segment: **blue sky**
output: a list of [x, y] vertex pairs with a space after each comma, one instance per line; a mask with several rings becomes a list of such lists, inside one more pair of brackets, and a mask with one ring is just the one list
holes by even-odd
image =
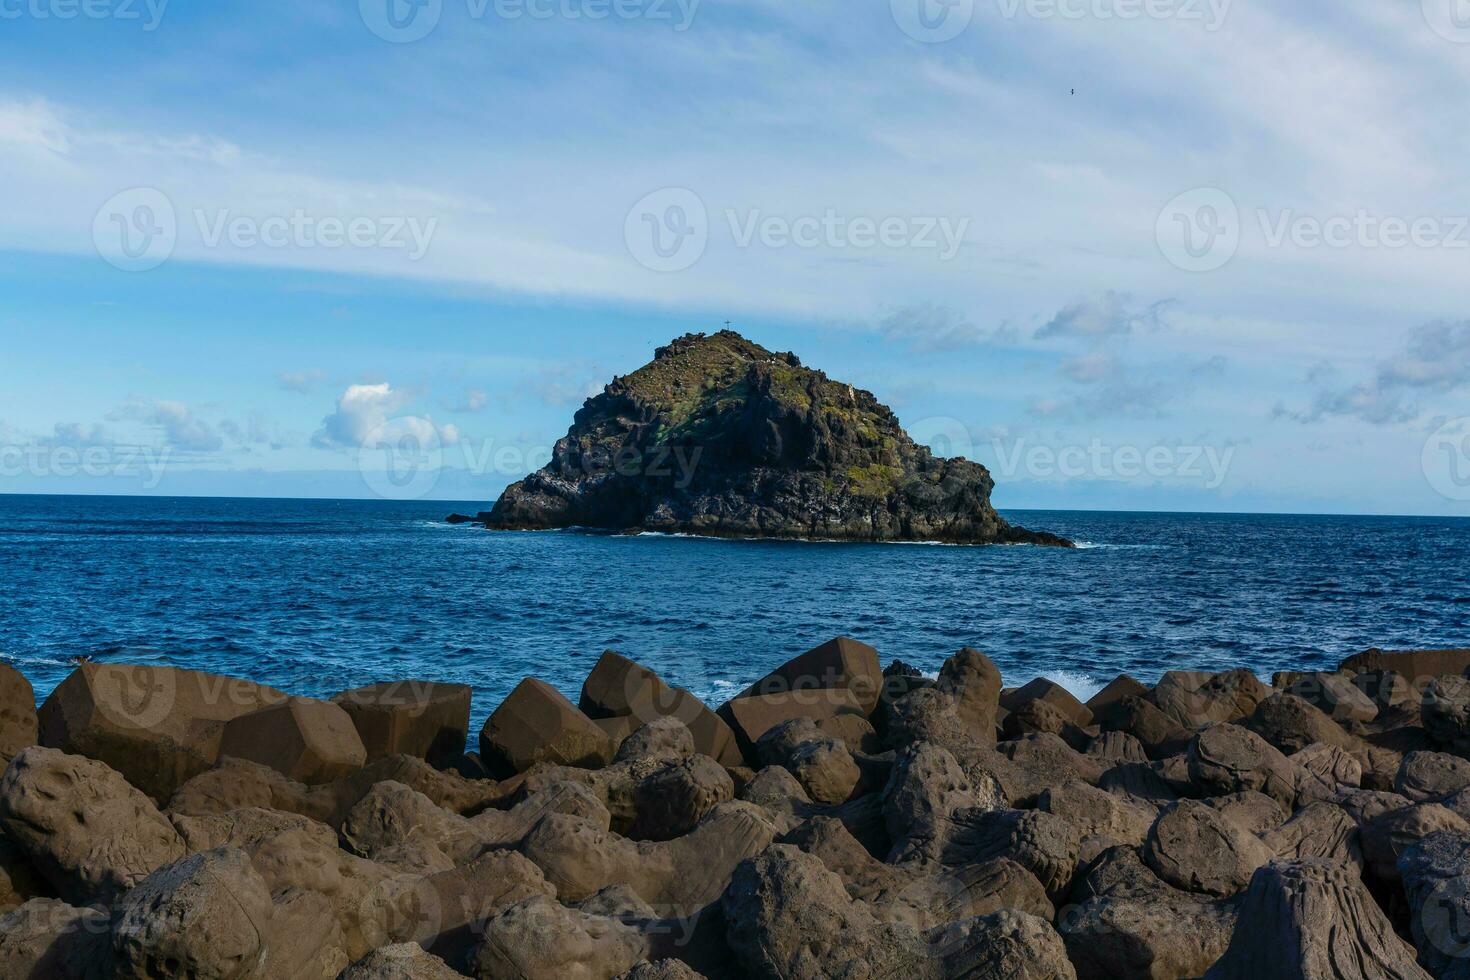
[[583, 398], [678, 334], [733, 322], [744, 334], [879, 394], [924, 441], [975, 457], [995, 470], [999, 506], [1470, 514], [1470, 204], [1463, 192], [1470, 137], [1459, 111], [1470, 75], [1470, 25], [1448, 0], [1359, 5], [1192, 0], [900, 0], [885, 3], [647, 0], [334, 0], [237, 4], [113, 0], [0, 0], [0, 377], [0, 492], [405, 496], [484, 500], [543, 460]]

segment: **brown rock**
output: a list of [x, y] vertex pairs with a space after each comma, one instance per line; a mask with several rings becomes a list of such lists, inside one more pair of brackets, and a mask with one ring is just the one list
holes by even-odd
[[1042, 792], [1037, 805], [1039, 809], [1067, 820], [1079, 833], [1081, 859], [1089, 860], [1107, 848], [1121, 844], [1140, 845], [1144, 842], [1157, 815], [1156, 809], [1113, 794], [1075, 779]]
[[350, 716], [340, 707], [330, 702], [293, 697], [272, 706], [234, 718], [226, 723], [220, 743], [219, 755], [258, 763], [280, 772], [293, 780], [312, 785], [330, 782], [346, 777], [366, 763], [366, 751]]
[[1030, 701], [1043, 700], [1059, 710], [1071, 723], [1083, 729], [1093, 723], [1092, 712], [1064, 687], [1046, 678], [1037, 678], [1022, 687], [1001, 696], [1001, 705], [1011, 712], [1015, 712]]
[[1317, 708], [1297, 696], [1282, 692], [1262, 700], [1250, 717], [1243, 724], [1285, 754], [1291, 755], [1317, 742], [1338, 746], [1352, 751], [1357, 743], [1348, 733]]
[[1352, 674], [1384, 670], [1396, 672], [1413, 687], [1419, 688], [1431, 678], [1449, 675], [1461, 675], [1470, 665], [1470, 650], [1385, 651], [1375, 648], [1346, 658], [1339, 670]]
[[112, 976], [109, 935], [110, 921], [106, 912], [90, 908], [73, 907], [54, 899], [36, 898], [0, 918], [0, 975], [10, 980], [107, 980]]
[[1357, 824], [1349, 814], [1340, 807], [1328, 802], [1313, 802], [1297, 811], [1287, 822], [1263, 835], [1261, 841], [1279, 857], [1298, 859], [1333, 859], [1360, 869], [1363, 864]]
[[854, 733], [871, 732], [861, 705], [846, 687], [831, 689], [809, 689], [755, 696], [742, 696], [723, 705], [718, 712], [734, 733], [744, 755], [753, 762], [759, 756], [754, 746], [765, 733], [783, 723], [794, 719], [805, 718], [813, 721], [823, 730], [847, 741], [851, 749], [861, 737], [850, 737]]
[[687, 690], [669, 687], [652, 671], [612, 651], [606, 651], [583, 684], [579, 704], [580, 710], [595, 721], [634, 718], [633, 731], [659, 718], [670, 717], [682, 722], [692, 734], [696, 751], [714, 758], [724, 765], [739, 765], [742, 761], [740, 750], [727, 724], [701, 701]]
[[888, 858], [891, 863], [939, 861], [948, 843], [957, 832], [954, 816], [961, 810], [1002, 809], [1006, 802], [993, 784], [977, 788], [949, 751], [931, 743], [919, 743], [899, 753], [883, 795], [883, 810], [886, 827], [894, 844]]
[[1206, 724], [1236, 721], [1250, 714], [1259, 702], [1271, 693], [1252, 672], [1238, 669], [1213, 675], [1174, 671], [1165, 674], [1150, 695], [1150, 700], [1171, 718], [1185, 728], [1190, 729]]
[[1188, 776], [1211, 795], [1222, 795], [1243, 791], [1262, 792], [1289, 808], [1293, 805], [1297, 794], [1298, 775], [1294, 766], [1277, 750], [1253, 732], [1234, 724], [1218, 724], [1201, 732], [1191, 740], [1187, 754]]
[[224, 759], [218, 767], [191, 779], [169, 801], [170, 812], [192, 815], [219, 814], [252, 807], [296, 813], [335, 827], [340, 824], [345, 814], [379, 782], [396, 781], [428, 796], [435, 804], [460, 814], [507, 805], [514, 792], [514, 784], [467, 779], [452, 772], [436, 770], [424, 761], [410, 756], [395, 756], [372, 763], [338, 781], [309, 787], [268, 767], [238, 759]]
[[1368, 872], [1381, 881], [1394, 884], [1399, 881], [1398, 861], [1404, 851], [1420, 839], [1438, 831], [1452, 831], [1470, 834], [1470, 823], [1443, 805], [1426, 803], [1389, 810], [1374, 817], [1360, 827], [1361, 844]]
[[1109, 766], [1123, 762], [1148, 762], [1148, 756], [1138, 739], [1127, 733], [1119, 731], [1106, 731], [1093, 738], [1085, 750], [1084, 754], [1098, 761], [1100, 765]]
[[1313, 705], [1339, 723], [1372, 721], [1378, 714], [1378, 705], [1354, 683], [1351, 676], [1337, 673], [1308, 673], [1299, 676], [1286, 690]]
[[[267, 958], [273, 910], [270, 892], [243, 852], [229, 847], [197, 854], [152, 873], [129, 892], [117, 906], [113, 937], [115, 977], [144, 980], [167, 975], [220, 978], [262, 975]], [[310, 928], [308, 923], [297, 923], [296, 928]]]
[[727, 802], [715, 808], [690, 834], [668, 842], [634, 842], [610, 833], [581, 818], [552, 813], [544, 817], [520, 844], [520, 851], [541, 869], [562, 901], [579, 902], [613, 883], [627, 883], [641, 898], [667, 918], [690, 915], [719, 898], [737, 864], [768, 846], [777, 834], [775, 828], [758, 808], [742, 802]]
[[665, 959], [654, 963], [642, 962], [631, 970], [618, 976], [613, 980], [706, 980], [703, 975], [677, 960]]
[[1470, 953], [1470, 939], [1463, 926], [1470, 914], [1470, 836], [1456, 831], [1438, 831], [1410, 844], [1399, 858], [1399, 869], [1409, 904], [1412, 935], [1419, 952], [1419, 961], [1438, 977], [1453, 977], [1452, 969], [1457, 967], [1462, 975]]
[[40, 744], [104, 762], [159, 803], [166, 801], [183, 782], [216, 764], [224, 723], [286, 699], [282, 692], [240, 679], [153, 665], [84, 664], [67, 677], [49, 696], [39, 712]]
[[1435, 678], [1424, 687], [1421, 714], [1424, 730], [1435, 744], [1462, 755], [1470, 753], [1470, 678], [1455, 676]]
[[338, 980], [461, 980], [463, 975], [449, 968], [443, 960], [426, 952], [416, 943], [399, 943], [380, 947], [359, 960], [339, 975]]
[[962, 810], [955, 814], [954, 819], [957, 829], [947, 842], [940, 858], [941, 863], [951, 866], [960, 866], [1002, 858], [1010, 860], [1034, 874], [1053, 902], [1066, 895], [1078, 863], [1078, 832], [1068, 821], [1054, 814], [1032, 810]]
[[1470, 760], [1440, 752], [1418, 751], [1406, 755], [1395, 779], [1395, 791], [1414, 802], [1438, 801], [1470, 786]]
[[491, 771], [505, 774], [523, 772], [539, 761], [596, 769], [608, 764], [614, 754], [614, 746], [603, 732], [554, 688], [534, 678], [527, 678], [521, 682], [487, 720], [480, 734], [480, 755]]
[[781, 666], [740, 694], [737, 699], [827, 690], [845, 690], [851, 693], [858, 706], [859, 713], [865, 718], [873, 713], [883, 686], [882, 673], [877, 653], [872, 647], [847, 637], [839, 637], [810, 650]]
[[380, 683], [343, 692], [331, 699], [349, 715], [364, 745], [368, 762], [396, 755], [407, 755], [424, 759], [437, 767], [446, 768], [463, 755], [468, 736], [471, 690], [468, 685], [409, 680]]
[[1269, 796], [1253, 791], [1244, 791], [1236, 793], [1208, 798], [1202, 801], [1229, 820], [1255, 836], [1260, 837], [1275, 829], [1287, 820], [1290, 811]]
[[34, 693], [31, 684], [19, 671], [7, 664], [0, 663], [0, 766], [8, 765], [10, 760], [23, 749], [36, 744], [38, 740], [38, 718]]
[[1235, 914], [1227, 904], [1201, 901], [1195, 896], [1166, 887], [1141, 898], [1123, 895], [1091, 898], [1059, 915], [1059, 927], [1079, 980], [1181, 980], [1198, 977], [1213, 965], [1228, 947], [1235, 924]]
[[936, 685], [936, 689], [954, 699], [956, 715], [976, 740], [984, 744], [993, 743], [1002, 680], [1000, 672], [991, 660], [982, 653], [971, 648], [962, 648], [942, 665]]
[[1253, 876], [1241, 906], [1238, 923], [1227, 952], [1206, 975], [1206, 980], [1302, 980], [1319, 977], [1346, 980], [1428, 980], [1429, 975], [1416, 964], [1413, 949], [1399, 939], [1355, 872], [1335, 862], [1279, 860], [1259, 869]]
[[1298, 767], [1298, 802], [1310, 802], [1316, 800], [1332, 801], [1341, 791], [1359, 788], [1363, 777], [1363, 767], [1360, 761], [1341, 747], [1317, 742], [1288, 757], [1289, 761]]
[[689, 833], [718, 805], [734, 798], [733, 780], [718, 763], [706, 755], [696, 754], [686, 759], [668, 764], [639, 782], [634, 792], [637, 816], [630, 835], [637, 840], [666, 841]]
[[1121, 674], [1086, 702], [1086, 706], [1098, 722], [1126, 697], [1145, 697], [1150, 690], [1147, 686], [1126, 674]]
[[159, 867], [184, 857], [185, 845], [173, 827], [145, 795], [101, 762], [34, 746], [16, 756], [0, 781], [0, 825], [64, 899], [80, 904], [109, 900], [125, 891]]
[[650, 956], [650, 942], [634, 924], [567, 908], [550, 898], [537, 896], [515, 904], [488, 922], [483, 943], [474, 955], [473, 974], [485, 980], [514, 977], [518, 980], [602, 980], [625, 972]]
[[1193, 733], [1143, 697], [1125, 696], [1111, 707], [1102, 721], [1103, 730], [1126, 732], [1137, 739], [1151, 758], [1161, 758], [1183, 750]]
[[1206, 805], [1192, 800], [1182, 800], [1165, 810], [1155, 823], [1143, 848], [1143, 860], [1164, 882], [1185, 890], [1222, 897], [1233, 895], [1245, 887], [1256, 869], [1271, 859], [1272, 853], [1263, 843]]

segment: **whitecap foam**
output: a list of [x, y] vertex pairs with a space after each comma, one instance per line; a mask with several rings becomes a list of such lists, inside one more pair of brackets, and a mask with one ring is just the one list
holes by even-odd
[[[1042, 677], [1057, 684], [1065, 689], [1080, 701], [1085, 702], [1098, 693], [1105, 685], [1084, 672], [1065, 669], [1049, 669], [1025, 679], [1027, 683], [1035, 677]], [[1007, 682], [1007, 686], [1020, 686], [1012, 685]]]

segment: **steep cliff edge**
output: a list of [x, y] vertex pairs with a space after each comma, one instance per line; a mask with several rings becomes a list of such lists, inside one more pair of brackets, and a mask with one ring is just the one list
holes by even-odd
[[1010, 526], [991, 506], [992, 477], [982, 465], [963, 459], [941, 459], [909, 438], [892, 412], [871, 394], [803, 366], [794, 354], [769, 352], [732, 331], [689, 334], [658, 350], [653, 362], [613, 382], [583, 406], [546, 467], [509, 487], [481, 522], [494, 529], [543, 529], [575, 526], [733, 536], [1071, 545], [1059, 536]]

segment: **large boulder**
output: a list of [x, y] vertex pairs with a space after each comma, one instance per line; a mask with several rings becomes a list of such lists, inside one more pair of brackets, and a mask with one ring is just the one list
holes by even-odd
[[1085, 705], [1099, 723], [1126, 697], [1145, 697], [1150, 690], [1146, 685], [1127, 674], [1120, 674], [1089, 699]]
[[1279, 751], [1253, 732], [1234, 724], [1218, 724], [1202, 731], [1191, 740], [1188, 751], [1188, 772], [1192, 781], [1211, 795], [1224, 795], [1244, 791], [1263, 792], [1289, 809], [1296, 799], [1299, 778], [1297, 769]]
[[1470, 760], [1445, 753], [1426, 751], [1415, 751], [1405, 756], [1395, 779], [1395, 791], [1415, 802], [1439, 801], [1470, 786]]
[[1317, 742], [1345, 748], [1352, 752], [1359, 744], [1340, 726], [1319, 709], [1295, 695], [1282, 692], [1263, 699], [1243, 725], [1259, 735], [1286, 755], [1291, 755]]
[[0, 918], [0, 977], [13, 980], [109, 980], [113, 976], [110, 946], [110, 922], [108, 913], [94, 908], [76, 907], [55, 899], [35, 898]]
[[1464, 976], [1466, 963], [1470, 961], [1470, 934], [1466, 934], [1465, 923], [1470, 920], [1470, 834], [1453, 831], [1438, 831], [1408, 845], [1400, 857], [1398, 865], [1410, 909], [1411, 930], [1421, 963], [1437, 976], [1451, 976], [1451, 967], [1459, 965], [1457, 976]]
[[1110, 705], [1100, 721], [1103, 730], [1123, 732], [1133, 736], [1142, 746], [1150, 758], [1158, 759], [1182, 751], [1193, 733], [1145, 697], [1128, 695]]
[[1058, 915], [1058, 927], [1080, 980], [1191, 980], [1203, 974], [1228, 948], [1236, 917], [1227, 903], [1208, 902], [1161, 884], [1143, 895], [1113, 894], [1089, 897]]
[[110, 901], [162, 866], [184, 857], [187, 848], [176, 830], [143, 793], [101, 762], [40, 747], [24, 749], [11, 763], [0, 782], [0, 825], [65, 899], [78, 905]]
[[[722, 705], [718, 712], [734, 733], [745, 758], [753, 763], [760, 757], [755, 745], [767, 732], [788, 721], [804, 718], [812, 720], [822, 731], [844, 740], [853, 749], [859, 748], [866, 737], [873, 733], [860, 703], [851, 691], [843, 687], [839, 688], [793, 690], [789, 692], [739, 697]], [[926, 692], [920, 691], [905, 700]]]
[[[153, 873], [131, 890], [116, 907], [113, 934], [115, 976], [129, 980], [145, 980], [165, 976], [229, 979], [264, 975], [272, 926], [272, 898], [263, 880], [251, 866], [245, 853], [233, 847], [195, 855]], [[295, 928], [308, 928], [316, 924], [297, 923]]]
[[597, 725], [553, 687], [535, 678], [527, 678], [521, 682], [487, 720], [480, 734], [480, 755], [492, 772], [505, 776], [525, 771], [538, 762], [546, 761], [563, 765], [595, 769], [606, 765], [614, 756], [616, 745]]
[[338, 976], [338, 980], [462, 980], [463, 974], [449, 968], [443, 960], [427, 952], [415, 942], [388, 944], [373, 951], [353, 964]]
[[1308, 980], [1313, 977], [1340, 980], [1429, 980], [1429, 975], [1416, 962], [1413, 948], [1398, 937], [1354, 870], [1330, 860], [1279, 860], [1262, 867], [1254, 874], [1241, 905], [1238, 923], [1228, 950], [1206, 975], [1206, 980]]
[[1353, 818], [1341, 807], [1329, 802], [1313, 802], [1298, 810], [1288, 821], [1262, 835], [1261, 840], [1276, 856], [1297, 859], [1320, 858], [1337, 860], [1355, 868], [1363, 867], [1359, 830]]
[[1002, 694], [1000, 701], [1002, 707], [1011, 712], [1017, 711], [1030, 702], [1036, 700], [1045, 701], [1060, 712], [1069, 721], [1081, 729], [1093, 724], [1092, 712], [1069, 691], [1055, 682], [1039, 676], [1020, 688]]
[[1271, 693], [1252, 672], [1238, 669], [1211, 675], [1201, 675], [1193, 672], [1173, 671], [1166, 673], [1150, 694], [1150, 698], [1163, 712], [1184, 727], [1192, 729], [1205, 724], [1236, 721], [1250, 714], [1259, 702]]
[[29, 681], [17, 670], [8, 664], [0, 663], [0, 767], [7, 765], [21, 750], [38, 743], [38, 719], [34, 691]]
[[510, 806], [520, 789], [516, 784], [474, 779], [435, 769], [424, 761], [410, 756], [396, 756], [374, 762], [335, 782], [309, 786], [266, 766], [228, 757], [215, 768], [192, 779], [176, 792], [167, 805], [171, 812], [192, 815], [218, 814], [254, 807], [296, 813], [333, 826], [339, 825], [345, 814], [378, 783], [396, 780], [426, 795], [437, 805], [460, 814]]
[[475, 954], [473, 974], [485, 980], [512, 978], [519, 980], [604, 980], [629, 970], [650, 955], [650, 941], [633, 923], [568, 908], [547, 897], [537, 896], [512, 906], [487, 923], [484, 941]]
[[818, 858], [789, 845], [776, 845], [741, 865], [721, 901], [729, 946], [746, 976], [814, 980], [904, 977], [913, 980], [939, 980], [946, 977], [1004, 977], [1013, 980], [1072, 980], [1075, 976], [1059, 937], [1045, 920], [1024, 913], [1007, 910], [922, 931], [906, 924], [881, 921], [864, 902], [854, 901], [846, 894], [841, 877], [827, 869]]
[[1158, 812], [1152, 807], [1114, 794], [1075, 779], [1069, 780], [1042, 793], [1038, 801], [1038, 809], [1063, 818], [1076, 829], [1080, 838], [1079, 848], [1083, 860], [1088, 860], [1108, 848], [1119, 844], [1140, 845], [1145, 841]]
[[606, 651], [583, 683], [578, 708], [594, 721], [627, 719], [630, 732], [661, 718], [670, 717], [682, 722], [693, 736], [695, 750], [727, 766], [741, 765], [743, 759], [733, 733], [725, 722], [693, 694], [684, 689], [670, 687], [654, 672], [612, 651]]
[[948, 658], [942, 666], [935, 687], [953, 699], [956, 715], [976, 740], [983, 743], [993, 742], [1002, 681], [1000, 671], [984, 653], [967, 647]]
[[848, 637], [838, 637], [814, 648], [782, 665], [738, 695], [736, 699], [824, 690], [846, 690], [851, 693], [864, 717], [871, 715], [876, 707], [884, 683], [876, 649]]
[[731, 777], [717, 762], [702, 753], [669, 764], [640, 780], [634, 791], [636, 818], [630, 833], [635, 840], [668, 840], [688, 834], [718, 805], [734, 798], [734, 786]]
[[1455, 676], [1435, 678], [1424, 687], [1421, 714], [1424, 728], [1430, 739], [1439, 746], [1462, 755], [1470, 754], [1470, 678]]
[[84, 664], [62, 681], [42, 705], [39, 714], [39, 744], [102, 761], [161, 804], [185, 781], [215, 765], [226, 722], [285, 700], [287, 695], [277, 690], [236, 678], [154, 665]]
[[1221, 897], [1236, 894], [1248, 884], [1254, 871], [1274, 856], [1267, 846], [1209, 806], [1194, 800], [1183, 800], [1164, 810], [1151, 829], [1143, 849], [1144, 862], [1165, 882], [1183, 890]]
[[1386, 651], [1374, 648], [1349, 657], [1341, 663], [1340, 670], [1350, 674], [1359, 674], [1370, 671], [1394, 671], [1414, 688], [1421, 689], [1431, 678], [1450, 675], [1462, 675], [1470, 665], [1470, 649], [1425, 650], [1421, 651]]
[[520, 844], [519, 851], [537, 865], [563, 901], [580, 902], [613, 883], [628, 884], [638, 896], [664, 916], [674, 918], [690, 915], [719, 898], [737, 864], [767, 847], [776, 836], [776, 829], [760, 809], [742, 801], [720, 803], [690, 834], [665, 842], [634, 842], [599, 827], [583, 818], [555, 813], [545, 815]]
[[336, 695], [332, 700], [348, 714], [364, 745], [368, 762], [396, 755], [408, 755], [424, 759], [437, 767], [448, 767], [464, 754], [468, 735], [472, 693], [469, 685], [407, 680], [380, 683], [353, 689]]
[[345, 710], [330, 702], [293, 697], [258, 711], [239, 716], [226, 723], [219, 747], [220, 755], [259, 763], [307, 785], [327, 783], [343, 778], [360, 769], [366, 763], [366, 750], [351, 718]]
[[1339, 673], [1308, 673], [1299, 675], [1285, 690], [1310, 703], [1338, 722], [1370, 722], [1377, 716], [1379, 708], [1377, 704], [1353, 682], [1351, 676]]
[[757, 752], [763, 766], [778, 765], [787, 769], [798, 779], [814, 802], [831, 805], [841, 804], [851, 797], [862, 779], [862, 770], [844, 742], [820, 731], [810, 719], [801, 718], [788, 721], [767, 732], [757, 743]]

